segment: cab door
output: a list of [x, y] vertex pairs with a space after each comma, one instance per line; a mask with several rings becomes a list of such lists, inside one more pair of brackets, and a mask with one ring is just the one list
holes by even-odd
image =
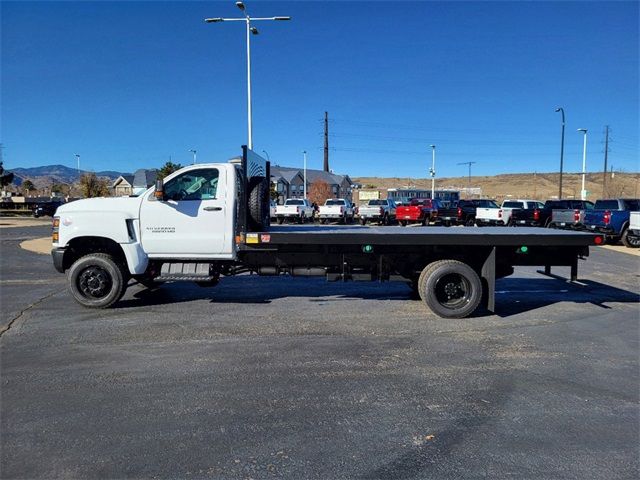
[[204, 258], [223, 253], [225, 242], [225, 237], [233, 233], [226, 231], [227, 201], [225, 197], [225, 171], [208, 167], [190, 169], [167, 181], [164, 186], [164, 198], [160, 200], [155, 198], [153, 191], [143, 200], [140, 211], [141, 241], [144, 249], [150, 257], [177, 256], [185, 258]]

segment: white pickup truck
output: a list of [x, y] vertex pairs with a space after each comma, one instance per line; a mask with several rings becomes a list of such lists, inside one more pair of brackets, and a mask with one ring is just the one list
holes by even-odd
[[354, 207], [347, 199], [327, 199], [324, 205], [319, 207], [318, 217], [321, 223], [328, 223], [329, 221], [336, 220], [344, 224], [352, 222], [354, 217]]
[[285, 220], [292, 221], [299, 223], [304, 223], [307, 221], [311, 221], [313, 217], [313, 208], [307, 199], [287, 199], [283, 205], [277, 205], [275, 215], [278, 224], [283, 224]]
[[383, 225], [388, 225], [396, 220], [396, 205], [392, 199], [373, 199], [368, 201], [367, 205], [364, 205], [359, 208], [359, 215], [361, 224], [364, 225], [369, 221], [374, 222], [379, 222]]
[[476, 226], [491, 225], [503, 226], [506, 225], [511, 225], [511, 216], [514, 209], [522, 209], [543, 208], [544, 204], [536, 200], [520, 199], [514, 200], [505, 200], [500, 208], [476, 208]]
[[625, 245], [630, 248], [640, 248], [640, 212], [636, 211], [632, 211], [630, 214], [630, 221], [627, 233]]

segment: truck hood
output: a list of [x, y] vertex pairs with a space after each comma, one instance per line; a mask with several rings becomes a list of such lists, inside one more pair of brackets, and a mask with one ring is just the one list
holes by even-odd
[[56, 216], [78, 213], [90, 213], [103, 214], [108, 212], [121, 214], [124, 218], [138, 218], [139, 214], [140, 204], [143, 198], [141, 197], [124, 197], [102, 198], [96, 198], [84, 199], [70, 202], [59, 207], [56, 212]]

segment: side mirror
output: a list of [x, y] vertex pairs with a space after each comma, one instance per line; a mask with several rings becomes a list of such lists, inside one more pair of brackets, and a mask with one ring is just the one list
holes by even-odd
[[154, 196], [156, 199], [161, 201], [164, 200], [164, 190], [163, 181], [162, 179], [158, 179], [155, 184], [155, 189]]

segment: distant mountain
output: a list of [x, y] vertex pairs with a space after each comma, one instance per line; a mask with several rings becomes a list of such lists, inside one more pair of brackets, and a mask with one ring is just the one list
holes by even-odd
[[[22, 180], [29, 179], [32, 181], [45, 177], [47, 181], [51, 180], [64, 183], [70, 183], [77, 182], [79, 178], [78, 170], [62, 165], [49, 165], [40, 167], [24, 168], [16, 168], [9, 170]], [[130, 175], [127, 173], [123, 173], [115, 171], [102, 171], [94, 173], [99, 177], [104, 177], [113, 180], [122, 175]], [[81, 170], [80, 175], [89, 172]]]

